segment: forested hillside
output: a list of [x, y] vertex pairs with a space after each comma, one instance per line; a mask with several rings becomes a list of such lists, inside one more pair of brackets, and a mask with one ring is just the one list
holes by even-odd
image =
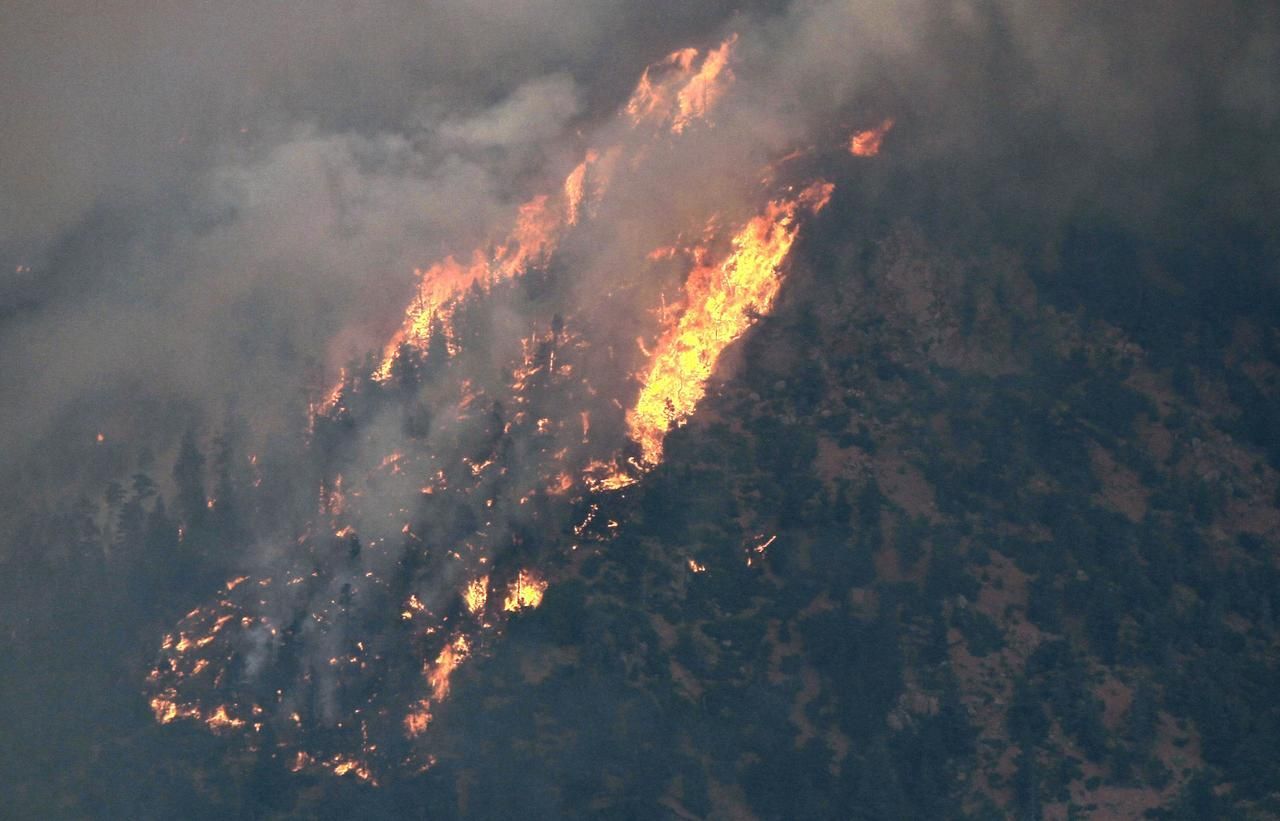
[[[436, 766], [373, 788], [350, 778], [289, 774], [286, 762], [183, 725], [154, 725], [141, 687], [161, 634], [194, 600], [237, 574], [247, 560], [245, 534], [269, 532], [287, 484], [265, 458], [242, 453], [234, 426], [189, 433], [173, 452], [104, 487], [99, 498], [57, 499], [16, 521], [27, 550], [4, 561], [5, 688], [13, 738], [51, 741], [43, 758], [21, 743], [6, 746], [10, 810], [23, 817], [53, 806], [66, 816], [191, 816], [194, 794], [209, 817], [347, 816], [359, 807], [442, 816], [791, 817], [1266, 817], [1277, 812], [1275, 750], [1280, 741], [1276, 616], [1280, 606], [1276, 416], [1280, 338], [1269, 322], [1270, 294], [1192, 323], [1177, 314], [1194, 282], [1174, 289], [1157, 261], [1130, 277], [1146, 309], [1125, 311], [1138, 297], [1088, 285], [1138, 263], [1122, 241], [1090, 228], [1067, 234], [1052, 255], [1033, 262], [1007, 247], [976, 254], [932, 244], [919, 226], [903, 221], [878, 234], [848, 227], [840, 198], [804, 244], [783, 303], [739, 346], [699, 415], [667, 438], [667, 461], [639, 485], [609, 496], [598, 515], [614, 526], [546, 534], [550, 584], [541, 607], [513, 616], [502, 642], [460, 672], [432, 727]], [[332, 450], [359, 433], [359, 414], [325, 435]], [[424, 370], [402, 378], [428, 381], [448, 375]]]

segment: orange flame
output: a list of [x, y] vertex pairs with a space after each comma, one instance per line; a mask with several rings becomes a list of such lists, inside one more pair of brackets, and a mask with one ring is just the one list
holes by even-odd
[[355, 758], [335, 754], [325, 765], [334, 775], [339, 777], [350, 774], [355, 776], [362, 781], [366, 781], [377, 787], [377, 783], [367, 765]]
[[489, 576], [485, 575], [472, 580], [468, 583], [463, 595], [464, 601], [469, 612], [474, 616], [479, 616], [483, 611], [487, 601]]
[[573, 487], [573, 476], [567, 472], [561, 472], [552, 483], [546, 487], [546, 492], [551, 495], [563, 495], [569, 492]]
[[444, 647], [436, 658], [434, 668], [426, 675], [432, 690], [432, 700], [436, 702], [442, 701], [449, 696], [450, 684], [450, 677], [459, 665], [466, 660], [470, 652], [470, 644], [468, 638], [464, 635], [458, 635], [453, 641]]
[[[400, 327], [383, 348], [382, 357], [372, 376], [376, 382], [389, 380], [395, 360], [403, 344], [423, 351], [437, 326], [449, 339], [455, 306], [474, 288], [487, 289], [495, 283], [521, 275], [528, 267], [546, 262], [558, 245], [563, 230], [580, 223], [585, 207], [602, 196], [620, 148], [616, 145], [602, 152], [589, 148], [581, 162], [565, 177], [559, 196], [537, 195], [519, 207], [514, 229], [490, 251], [475, 249], [467, 261], [450, 256], [423, 270], [415, 270], [420, 282]], [[645, 70], [624, 111], [635, 126], [643, 122], [681, 134], [694, 121], [705, 117], [718, 102], [734, 76], [728, 65], [735, 34], [706, 54], [698, 65], [699, 50], [691, 48], [678, 50]], [[344, 371], [322, 400], [311, 405], [311, 419], [338, 408], [348, 379]]]
[[[671, 53], [664, 59], [646, 68], [630, 98], [626, 107], [626, 111], [636, 125], [661, 113], [664, 106], [668, 105], [672, 86], [690, 73], [698, 52], [693, 48], [685, 48]], [[655, 72], [661, 79], [655, 85], [654, 78]]]
[[661, 460], [663, 439], [669, 428], [683, 423], [705, 394], [706, 385], [723, 350], [751, 325], [755, 316], [770, 310], [782, 282], [781, 268], [798, 233], [797, 215], [803, 208], [815, 213], [826, 205], [834, 186], [818, 181], [793, 198], [771, 201], [764, 213], [750, 220], [731, 240], [732, 252], [717, 266], [698, 264], [685, 283], [685, 309], [675, 324], [663, 331], [634, 408], [626, 415], [631, 436], [640, 446], [644, 462], [653, 466]]
[[531, 265], [544, 262], [556, 245], [564, 219], [558, 208], [553, 208], [547, 195], [538, 195], [519, 207], [515, 227], [491, 256], [477, 249], [468, 264], [461, 263], [451, 256], [420, 273], [419, 287], [408, 309], [402, 326], [384, 348], [381, 364], [374, 374], [374, 380], [384, 381], [390, 377], [392, 365], [402, 345], [407, 344], [425, 350], [436, 323], [448, 334], [454, 304], [474, 287], [485, 289], [497, 282], [517, 276]]
[[731, 52], [737, 38], [733, 35], [707, 53], [696, 71], [693, 67], [699, 56], [698, 49], [688, 48], [673, 52], [664, 59], [646, 68], [626, 107], [626, 112], [634, 126], [649, 123], [660, 127], [669, 123], [671, 132], [680, 134], [695, 120], [704, 118], [717, 103], [734, 77], [728, 66]]
[[[718, 216], [706, 224], [700, 239], [653, 252], [650, 259], [670, 261], [665, 271], [690, 270], [681, 302], [657, 311], [660, 334], [639, 346], [649, 359], [636, 403], [626, 417], [630, 437], [640, 445], [640, 457], [619, 453], [581, 465], [576, 447], [543, 451], [558, 463], [542, 488], [546, 494], [616, 491], [634, 483], [661, 458], [664, 434], [692, 414], [721, 355], [776, 298], [801, 211], [816, 212], [826, 204], [833, 186], [820, 182], [769, 203], [765, 211], [732, 231], [722, 229]], [[454, 353], [453, 316], [463, 299], [550, 261], [566, 231], [591, 217], [625, 148], [638, 148], [641, 136], [680, 134], [711, 115], [732, 83], [732, 37], [708, 52], [684, 48], [646, 70], [620, 118], [638, 129], [614, 143], [589, 149], [560, 186], [519, 206], [514, 223], [468, 255], [447, 258], [418, 273], [416, 293], [371, 375], [377, 382], [389, 380], [403, 345], [423, 351], [443, 332], [446, 354]], [[265, 616], [249, 617], [234, 601], [254, 599], [264, 607], [272, 580], [235, 577], [226, 582], [217, 606], [193, 610], [163, 642], [164, 658], [150, 678], [150, 706], [159, 724], [192, 718], [207, 730], [261, 733], [263, 706], [203, 701], [201, 691], [225, 689], [228, 669], [218, 638], [253, 629], [278, 634]], [[506, 615], [539, 607], [549, 583], [529, 568], [494, 582], [472, 566], [459, 593], [469, 616], [450, 626], [451, 614], [437, 617], [415, 594], [406, 599], [399, 615], [418, 640], [433, 642], [432, 651], [419, 656], [422, 688], [396, 725], [411, 739], [428, 731], [436, 708], [450, 695], [452, 675], [483, 646], [482, 630], [500, 630]], [[571, 336], [557, 330], [546, 347], [538, 335], [525, 340], [525, 363], [512, 374], [519, 412], [510, 424], [534, 425], [541, 434], [575, 431], [579, 420], [583, 445], [596, 444], [587, 410], [577, 420], [542, 417], [531, 386], [571, 373], [572, 358], [556, 359]], [[277, 744], [292, 771], [314, 768], [339, 776], [351, 775], [375, 785], [376, 748], [361, 720], [362, 743], [342, 754], [296, 751], [289, 740]], [[321, 482], [318, 513], [330, 516], [329, 526], [313, 529], [345, 538], [356, 533], [345, 512], [348, 500], [355, 505], [363, 494], [358, 473], [345, 490], [341, 474]], [[344, 392], [358, 390], [363, 379], [341, 372], [338, 383], [312, 405], [312, 416], [343, 410]], [[593, 502], [574, 534], [593, 539], [620, 526]], [[365, 474], [365, 483], [413, 470], [417, 461], [396, 452]], [[503, 458], [463, 459], [474, 480], [506, 473]], [[354, 643], [359, 650], [332, 655], [329, 662], [342, 675], [365, 667], [363, 642]], [[457, 561], [489, 566], [482, 548], [468, 543], [447, 552]], [[434, 468], [420, 491], [428, 496], [446, 490], [444, 470]], [[319, 576], [316, 570], [283, 575], [276, 586], [284, 590]], [[343, 607], [334, 601], [309, 614], [318, 624], [328, 624]], [[487, 394], [463, 379], [460, 412]], [[689, 558], [690, 573], [703, 573], [706, 567]], [[297, 544], [306, 546], [313, 532], [311, 523]], [[301, 731], [302, 718], [294, 711], [288, 718]], [[405, 522], [402, 532], [421, 541]], [[612, 431], [611, 417], [602, 429]]]
[[219, 705], [215, 711], [207, 717], [206, 722], [211, 728], [218, 729], [234, 729], [244, 726], [245, 721], [229, 716], [226, 705]]
[[408, 737], [415, 737], [426, 731], [432, 719], [430, 708], [432, 704], [440, 702], [448, 697], [450, 689], [450, 676], [470, 655], [470, 642], [466, 636], [460, 634], [442, 648], [433, 665], [424, 665], [424, 676], [431, 689], [430, 697], [416, 701], [405, 718], [403, 724]]
[[893, 118], [886, 118], [877, 127], [857, 132], [850, 138], [849, 150], [852, 155], [860, 157], [869, 157], [876, 156], [880, 151], [884, 137], [892, 128], [895, 122]]
[[535, 608], [539, 606], [548, 585], [546, 581], [541, 579], [530, 570], [522, 569], [509, 587], [507, 596], [503, 606], [505, 611], [510, 612], [527, 608]]
[[425, 698], [416, 702], [404, 719], [404, 726], [407, 737], [413, 738], [425, 733], [432, 718], [430, 711], [430, 701]]
[[732, 35], [716, 49], [708, 53], [700, 69], [677, 94], [677, 104], [678, 112], [673, 120], [672, 129], [673, 133], [681, 133], [694, 121], [703, 118], [716, 104], [725, 92], [727, 83], [733, 80], [733, 73], [728, 67], [730, 52], [736, 40], [736, 35]]
[[594, 492], [619, 490], [636, 483], [636, 478], [624, 472], [616, 462], [606, 462], [598, 460], [593, 460], [586, 467], [583, 474], [583, 478], [589, 490]]
[[570, 226], [578, 223], [581, 209], [586, 193], [586, 188], [588, 168], [595, 163], [599, 155], [593, 148], [587, 151], [585, 158], [570, 173], [566, 178], [564, 184], [564, 190], [567, 212], [566, 221]]
[[345, 367], [339, 369], [338, 379], [321, 400], [312, 404], [309, 410], [312, 422], [314, 422], [316, 416], [327, 414], [337, 407], [342, 398], [342, 394], [347, 382], [347, 373]]

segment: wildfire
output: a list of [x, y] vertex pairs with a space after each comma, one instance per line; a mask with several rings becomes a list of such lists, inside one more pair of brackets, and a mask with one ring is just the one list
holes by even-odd
[[156, 721], [162, 724], [170, 723], [178, 717], [178, 706], [175, 701], [176, 692], [168, 689], [165, 694], [153, 697], [149, 702]]
[[426, 613], [427, 609], [417, 596], [416, 594], [411, 594], [405, 604], [405, 608], [401, 613], [402, 620], [408, 620], [412, 619], [415, 613]]
[[313, 402], [309, 410], [313, 425], [316, 416], [328, 413], [338, 406], [344, 389], [347, 383], [347, 373], [345, 368], [340, 368], [338, 379], [322, 399], [317, 402]]
[[377, 783], [367, 765], [355, 758], [335, 754], [329, 761], [323, 763], [335, 776], [353, 775], [362, 781], [368, 782], [376, 786]]
[[[452, 337], [452, 320], [456, 305], [474, 289], [486, 290], [496, 283], [521, 275], [530, 267], [545, 263], [558, 245], [563, 231], [579, 223], [588, 207], [603, 195], [621, 147], [616, 144], [605, 149], [589, 148], [580, 163], [569, 172], [555, 195], [536, 195], [519, 207], [515, 224], [505, 238], [475, 250], [462, 261], [452, 255], [424, 269], [414, 270], [419, 283], [399, 329], [384, 346], [380, 362], [371, 377], [377, 382], [387, 382], [403, 346], [426, 352], [433, 334], [443, 334], [447, 343]], [[680, 49], [645, 70], [623, 111], [634, 127], [644, 123], [679, 135], [693, 123], [708, 116], [735, 77], [729, 65], [736, 34], [704, 54], [693, 48]], [[312, 421], [338, 407], [349, 382], [344, 370], [335, 385], [310, 408]]]
[[677, 95], [677, 113], [672, 124], [672, 132], [681, 133], [694, 121], [703, 118], [725, 92], [726, 84], [734, 79], [732, 72], [728, 67], [730, 51], [736, 40], [735, 34], [722, 43], [718, 48], [708, 53], [697, 73], [693, 75]]
[[508, 594], [504, 602], [503, 610], [511, 612], [527, 608], [534, 608], [539, 607], [548, 584], [529, 570], [523, 568], [508, 588]]
[[485, 575], [472, 580], [468, 583], [463, 595], [464, 601], [469, 612], [474, 616], [479, 616], [483, 611], [487, 601], [489, 576]]
[[[664, 59], [645, 69], [626, 106], [626, 111], [635, 125], [660, 113], [664, 104], [668, 104], [671, 87], [691, 73], [693, 61], [697, 58], [697, 50], [693, 48], [684, 48], [671, 53]], [[655, 84], [654, 76], [662, 78]]]
[[320, 492], [320, 509], [332, 516], [340, 516], [345, 510], [345, 495], [343, 489], [343, 477], [339, 473], [335, 478], [331, 486], [321, 485]]
[[589, 169], [596, 164], [599, 158], [598, 151], [589, 148], [584, 158], [570, 173], [566, 178], [564, 184], [564, 193], [567, 211], [566, 222], [570, 225], [577, 224], [581, 215], [581, 210], [588, 193], [587, 189]]
[[431, 687], [431, 699], [437, 703], [449, 697], [450, 677], [457, 667], [468, 658], [470, 651], [470, 643], [465, 635], [457, 635], [455, 639], [444, 647], [437, 657], [433, 668], [426, 672], [427, 680]]
[[884, 137], [892, 128], [895, 122], [893, 118], [886, 118], [876, 127], [854, 133], [850, 139], [849, 150], [854, 156], [863, 157], [869, 157], [876, 156], [880, 151]]
[[430, 700], [423, 699], [416, 702], [404, 719], [404, 728], [407, 736], [413, 738], [425, 733], [430, 723], [432, 716], [430, 712]]
[[161, 724], [168, 724], [178, 719], [189, 719], [203, 722], [214, 732], [245, 727], [246, 722], [231, 715], [228, 710], [228, 706], [220, 704], [207, 714], [202, 713], [201, 709], [195, 705], [181, 703], [174, 688], [170, 687], [151, 698], [149, 703], [156, 721]]
[[631, 437], [640, 445], [644, 461], [651, 466], [661, 461], [663, 437], [672, 426], [682, 424], [705, 394], [705, 388], [722, 351], [751, 325], [755, 316], [769, 311], [782, 282], [782, 266], [798, 233], [797, 215], [803, 210], [818, 212], [828, 201], [834, 186], [820, 181], [809, 186], [795, 196], [771, 201], [764, 213], [750, 220], [732, 239], [730, 254], [717, 266], [700, 264], [690, 273], [685, 285], [685, 309], [677, 321], [663, 332], [642, 384], [640, 394], [627, 419]]
[[677, 50], [645, 70], [626, 107], [626, 113], [634, 125], [648, 122], [660, 126], [669, 123], [671, 132], [678, 134], [684, 131], [693, 121], [703, 117], [714, 107], [734, 78], [728, 66], [730, 55], [737, 38], [733, 35], [705, 55], [698, 66], [699, 50], [692, 48]]
[[[416, 271], [419, 281], [418, 289], [408, 309], [401, 327], [384, 348], [381, 364], [372, 377], [379, 382], [389, 380], [396, 357], [404, 344], [425, 351], [433, 333], [439, 332], [451, 337], [453, 311], [458, 301], [474, 288], [487, 289], [497, 282], [517, 276], [531, 266], [545, 262], [557, 244], [559, 233], [567, 222], [564, 203], [554, 202], [546, 195], [538, 195], [519, 206], [514, 228], [490, 253], [476, 248], [468, 262], [461, 262], [451, 256], [425, 270]], [[578, 172], [576, 168], [570, 175], [571, 180]], [[566, 180], [565, 189], [570, 189], [570, 181]], [[587, 172], [583, 163], [581, 176]]]
[[431, 689], [429, 697], [415, 701], [402, 723], [406, 733], [411, 739], [425, 732], [432, 719], [430, 709], [433, 703], [439, 703], [448, 697], [449, 693], [451, 675], [470, 655], [470, 642], [466, 636], [460, 634], [442, 648], [433, 665], [424, 665], [424, 678]]
[[567, 472], [563, 472], [546, 488], [546, 492], [551, 495], [562, 495], [568, 493], [573, 487], [573, 476]]
[[378, 468], [379, 471], [387, 471], [392, 474], [399, 474], [403, 469], [401, 463], [404, 458], [404, 453], [396, 451], [383, 458]]
[[[326, 462], [314, 518], [298, 530], [291, 563], [268, 578], [233, 576], [217, 590], [215, 603], [194, 609], [165, 637], [146, 689], [158, 723], [191, 720], [216, 733], [239, 732], [272, 750], [289, 769], [351, 775], [374, 785], [388, 766], [430, 766], [436, 759], [416, 740], [406, 758], [380, 734], [388, 731], [415, 739], [427, 732], [458, 668], [500, 634], [509, 615], [539, 607], [549, 585], [538, 569], [547, 549], [507, 525], [516, 504], [523, 522], [572, 524], [575, 537], [603, 543], [620, 527], [620, 516], [595, 495], [630, 487], [661, 460], [664, 435], [692, 415], [724, 350], [774, 304], [802, 215], [823, 209], [833, 188], [823, 181], [785, 193], [737, 222], [705, 214], [662, 237], [636, 236], [673, 243], [650, 254], [663, 277], [689, 271], [678, 302], [652, 288], [661, 304], [651, 315], [659, 331], [638, 338], [639, 355], [624, 338], [583, 339], [573, 315], [540, 318], [520, 350], [489, 378], [471, 367], [474, 354], [453, 327], [462, 301], [548, 263], [573, 227], [614, 212], [597, 210], [616, 168], [641, 173], [650, 138], [671, 141], [709, 118], [734, 81], [732, 36], [715, 48], [678, 50], [645, 71], [611, 134], [618, 140], [589, 147], [560, 185], [528, 200], [478, 248], [422, 269], [400, 326], [363, 374], [340, 373], [338, 383], [311, 405], [312, 419], [331, 413], [362, 415], [374, 402], [344, 403], [345, 394], [397, 377], [402, 353], [453, 358], [413, 400], [431, 412], [432, 444], [453, 438], [466, 446], [430, 450], [424, 436], [353, 473], [351, 460]], [[414, 693], [372, 684], [374, 676], [403, 662], [422, 672]], [[386, 601], [408, 642], [381, 641], [359, 632], [379, 619]], [[624, 396], [607, 394], [628, 371], [600, 378], [599, 367], [631, 370], [639, 359], [639, 392], [629, 411]], [[413, 577], [432, 597], [418, 598], [385, 574], [409, 550]], [[362, 502], [402, 484], [415, 500], [361, 511]], [[527, 550], [514, 577], [500, 571], [495, 550]], [[466, 537], [449, 535], [455, 509], [466, 513]], [[438, 590], [439, 582], [457, 579], [457, 600]], [[328, 659], [281, 669], [279, 659]], [[343, 712], [335, 718], [328, 704], [340, 692]], [[620, 323], [628, 338], [645, 331]], [[691, 574], [708, 568], [689, 558]], [[270, 676], [255, 672], [264, 665], [275, 665]], [[627, 444], [617, 429], [625, 416]], [[451, 413], [434, 413], [446, 401]]]
[[768, 548], [772, 546], [777, 539], [777, 534], [767, 537], [762, 534], [756, 536], [757, 543], [750, 547], [748, 553], [746, 560], [747, 566], [753, 567], [759, 559], [763, 558]]
[[589, 463], [585, 469], [583, 477], [588, 489], [594, 492], [619, 490], [636, 483], [637, 479], [622, 470], [616, 462], [607, 462], [596, 460]]
[[213, 713], [206, 718], [206, 722], [211, 728], [218, 729], [235, 729], [245, 726], [244, 720], [238, 719], [233, 717], [228, 714], [226, 705], [219, 705]]

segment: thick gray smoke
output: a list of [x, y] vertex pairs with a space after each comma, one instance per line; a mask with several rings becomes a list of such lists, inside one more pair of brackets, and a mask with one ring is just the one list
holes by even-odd
[[[230, 401], [261, 425], [279, 424], [308, 381], [384, 338], [410, 291], [413, 267], [474, 245], [482, 228], [509, 218], [515, 203], [557, 174], [623, 98], [644, 64], [678, 46], [711, 42], [730, 28], [741, 33], [738, 70], [743, 94], [703, 158], [756, 156], [823, 139], [887, 113], [898, 118], [894, 162], [935, 178], [943, 197], [979, 199], [995, 191], [1040, 214], [1106, 206], [1136, 222], [1158, 220], [1167, 195], [1197, 190], [1223, 208], [1245, 215], [1276, 204], [1277, 158], [1273, 133], [1280, 115], [1280, 22], [1274, 12], [1241, 3], [1217, 8], [1209, 20], [1200, 4], [1023, 4], [1000, 2], [792, 2], [736, 11], [728, 5], [558, 1], [459, 2], [427, 4], [233, 3], [207, 9], [188, 3], [120, 3], [90, 14], [74, 4], [21, 2], [11, 6], [0, 34], [4, 117], [0, 136], [0, 448], [14, 462], [55, 431], [92, 424], [69, 414], [86, 403], [110, 408], [127, 421], [137, 408], [112, 402], [120, 391], [207, 408]], [[684, 171], [673, 163], [671, 180], [654, 180], [655, 197], [679, 190]], [[734, 170], [722, 162], [726, 188]]]

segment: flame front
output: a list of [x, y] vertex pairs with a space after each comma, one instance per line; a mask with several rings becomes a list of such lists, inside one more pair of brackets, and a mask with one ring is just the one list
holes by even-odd
[[663, 437], [671, 427], [682, 424], [705, 394], [706, 385], [722, 352], [748, 328], [755, 316], [770, 310], [782, 282], [782, 266], [798, 233], [797, 214], [802, 210], [816, 212], [825, 206], [834, 188], [830, 183], [814, 183], [795, 196], [771, 201], [764, 213], [750, 220], [731, 240], [731, 253], [718, 265], [699, 264], [689, 275], [684, 292], [685, 312], [662, 333], [634, 407], [627, 416], [631, 437], [640, 445], [644, 462], [655, 466], [662, 458]]
[[[400, 327], [384, 347], [381, 362], [372, 377], [379, 382], [389, 380], [396, 357], [404, 344], [425, 351], [434, 332], [451, 336], [453, 308], [474, 288], [485, 290], [498, 282], [518, 276], [533, 266], [545, 263], [558, 245], [564, 231], [580, 222], [585, 210], [605, 193], [620, 146], [615, 145], [605, 150], [588, 149], [582, 161], [569, 172], [556, 196], [541, 194], [520, 205], [514, 228], [490, 250], [476, 248], [465, 262], [450, 256], [416, 273], [420, 282]], [[678, 50], [644, 72], [624, 111], [635, 126], [644, 123], [679, 134], [713, 110], [734, 78], [728, 62], [737, 36], [732, 36], [700, 59], [696, 48]], [[346, 374], [313, 409], [313, 415], [330, 411], [339, 404]]]
[[402, 326], [384, 348], [381, 363], [373, 377], [380, 382], [388, 379], [401, 346], [406, 344], [426, 351], [434, 332], [450, 335], [452, 312], [457, 302], [474, 288], [487, 289], [496, 282], [519, 275], [531, 266], [545, 262], [558, 242], [558, 235], [566, 223], [562, 203], [552, 203], [547, 195], [539, 195], [520, 206], [514, 229], [491, 255], [477, 249], [468, 263], [461, 263], [451, 256], [419, 273], [419, 287], [408, 309]]
[[716, 49], [708, 53], [699, 69], [678, 92], [676, 98], [677, 112], [672, 121], [671, 129], [673, 133], [681, 133], [694, 122], [704, 118], [724, 94], [727, 84], [732, 81], [733, 75], [728, 66], [731, 49], [736, 41], [736, 36], [731, 36]]

